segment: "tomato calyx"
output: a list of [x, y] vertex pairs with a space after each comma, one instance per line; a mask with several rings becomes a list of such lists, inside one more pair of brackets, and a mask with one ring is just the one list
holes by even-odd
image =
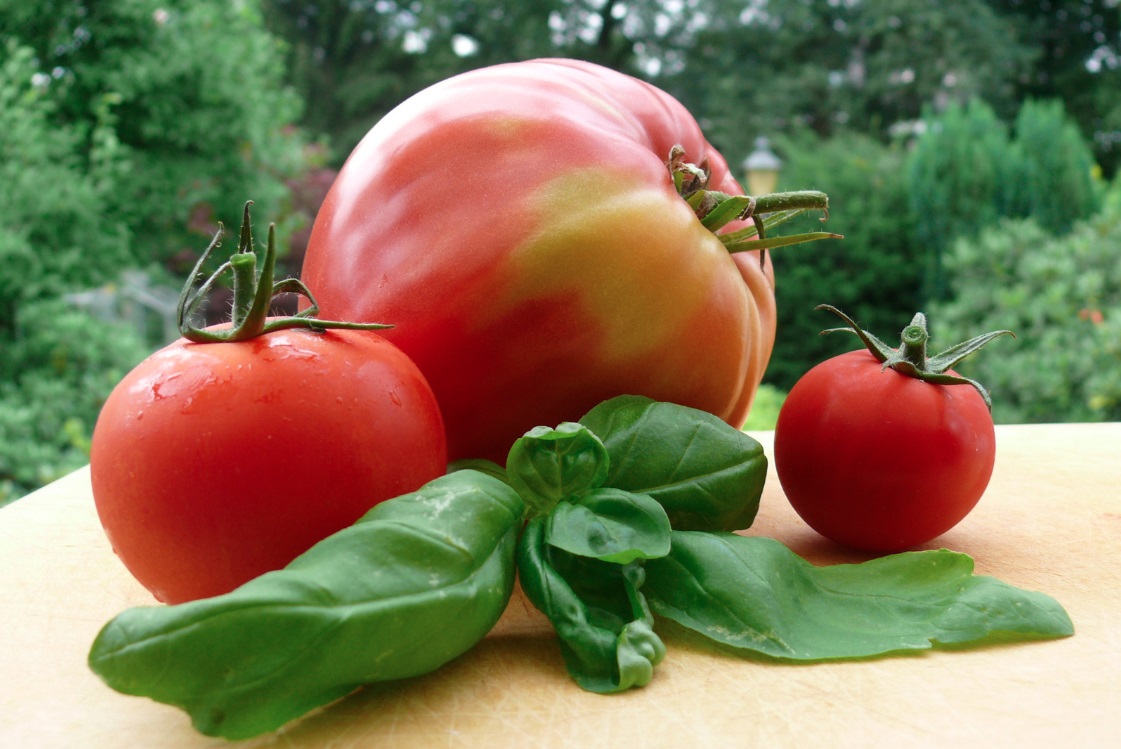
[[[811, 232], [786, 236], [766, 237], [769, 230], [807, 211], [820, 210], [823, 214], [821, 222], [828, 220], [828, 195], [818, 191], [801, 191], [772, 193], [760, 196], [734, 195], [707, 189], [711, 173], [706, 159], [697, 165], [687, 162], [685, 149], [678, 144], [671, 149], [666, 164], [678, 194], [690, 205], [703, 225], [715, 234], [730, 253], [760, 250], [760, 264], [764, 261], [766, 250], [823, 239], [842, 239], [843, 235], [827, 232]], [[750, 220], [752, 225], [739, 230], [720, 234], [719, 230], [731, 222]]]
[[901, 346], [893, 348], [862, 328], [844, 312], [830, 305], [821, 304], [814, 309], [829, 311], [841, 318], [849, 326], [824, 330], [822, 334], [837, 332], [848, 332], [856, 334], [875, 358], [883, 364], [882, 370], [890, 368], [902, 374], [934, 384], [943, 385], [969, 385], [976, 389], [983, 399], [990, 412], [992, 408], [991, 396], [978, 381], [947, 372], [965, 358], [979, 350], [992, 340], [1003, 335], [1016, 336], [1011, 330], [1001, 330], [989, 332], [953, 346], [932, 357], [927, 357], [927, 345], [929, 338], [926, 316], [920, 312], [916, 313], [911, 322], [901, 333]]
[[[181, 337], [194, 342], [233, 342], [247, 340], [277, 330], [301, 328], [317, 331], [333, 329], [381, 330], [393, 325], [323, 320], [313, 317], [319, 312], [316, 300], [306, 285], [295, 277], [274, 282], [276, 259], [275, 224], [270, 224], [264, 253], [258, 272], [258, 259], [254, 250], [250, 217], [251, 200], [245, 204], [237, 252], [217, 269], [197, 290], [193, 288], [202, 275], [202, 267], [219, 244], [225, 230], [220, 222], [216, 233], [189, 276], [180, 294], [177, 307], [177, 322]], [[218, 330], [198, 328], [191, 324], [190, 318], [223, 274], [229, 271], [232, 275], [233, 302], [230, 327]], [[269, 308], [274, 297], [282, 293], [294, 293], [307, 299], [310, 305], [293, 316], [269, 317]]]

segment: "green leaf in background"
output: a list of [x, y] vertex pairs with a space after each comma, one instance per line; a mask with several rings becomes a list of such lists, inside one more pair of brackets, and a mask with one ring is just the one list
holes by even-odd
[[177, 605], [128, 609], [106, 624], [91, 647], [88, 665], [113, 689], [183, 708], [201, 733], [238, 740], [271, 731], [370, 682], [402, 678], [430, 672], [470, 649], [490, 631], [507, 605], [514, 585], [517, 536], [525, 508], [511, 487], [480, 472], [460, 471], [434, 480], [416, 492], [378, 504], [354, 525], [323, 540], [282, 570], [260, 576], [228, 594]]
[[670, 550], [671, 525], [662, 506], [649, 497], [611, 488], [600, 488], [581, 495], [573, 501], [561, 501], [547, 517], [546, 543], [577, 555], [623, 564], [639, 559], [647, 559], [666, 555]]
[[602, 486], [608, 471], [608, 454], [600, 439], [581, 424], [566, 421], [555, 428], [542, 426], [532, 429], [514, 443], [507, 459], [507, 473], [510, 483], [530, 508], [538, 512], [548, 512], [562, 499]]
[[767, 472], [767, 460], [762, 447], [757, 441], [714, 416], [699, 410], [637, 396], [623, 396], [601, 403], [580, 420], [602, 440], [610, 459], [605, 485], [651, 496], [664, 507], [674, 528], [680, 530], [739, 530], [750, 526], [756, 515]]
[[644, 588], [653, 611], [724, 645], [783, 659], [820, 660], [867, 657], [896, 651], [928, 649], [936, 644], [976, 643], [997, 635], [1003, 640], [1054, 638], [1073, 634], [1073, 624], [1057, 601], [1043, 594], [1016, 588], [991, 577], [973, 575], [973, 560], [966, 555], [945, 550], [901, 553], [857, 564], [816, 567], [773, 539], [721, 533], [674, 532], [671, 554], [645, 563], [647, 578]]

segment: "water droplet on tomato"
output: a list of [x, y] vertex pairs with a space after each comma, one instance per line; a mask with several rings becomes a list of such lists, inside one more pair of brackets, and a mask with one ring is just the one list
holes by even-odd
[[400, 398], [395, 391], [390, 391], [390, 399], [393, 404], [397, 406], [401, 406], [402, 402]]

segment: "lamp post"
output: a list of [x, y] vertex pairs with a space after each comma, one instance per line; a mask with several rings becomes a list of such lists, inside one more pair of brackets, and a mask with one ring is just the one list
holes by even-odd
[[746, 178], [748, 193], [753, 196], [759, 196], [774, 193], [783, 162], [770, 150], [769, 142], [766, 137], [760, 136], [755, 139], [754, 150], [747, 156], [742, 165]]

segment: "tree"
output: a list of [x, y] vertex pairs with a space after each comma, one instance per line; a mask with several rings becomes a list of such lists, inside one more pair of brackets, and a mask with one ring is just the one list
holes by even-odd
[[[311, 131], [325, 135], [332, 148], [332, 162], [340, 163], [364, 134], [383, 115], [412, 94], [444, 78], [479, 67], [543, 57], [577, 57], [636, 74], [643, 72], [643, 64], [674, 57], [676, 34], [688, 22], [685, 7], [672, 14], [658, 0], [523, 0], [515, 4], [501, 0], [452, 0], [424, 4], [382, 0], [275, 0], [265, 5], [267, 26], [287, 41], [290, 82], [308, 101], [304, 123]], [[697, 6], [699, 0], [691, 0], [683, 6]]]
[[1017, 82], [1030, 68], [1035, 52], [1015, 36], [1016, 27], [982, 0], [960, 0], [949, 5], [935, 0], [886, 0], [882, 2], [837, 2], [833, 0], [798, 0], [784, 3], [752, 2], [745, 5], [713, 2], [705, 7], [710, 22], [695, 34], [683, 68], [662, 81], [704, 120], [712, 139], [729, 154], [746, 153], [754, 137], [808, 127], [824, 137], [850, 128], [887, 140], [892, 132], [919, 119], [924, 105], [983, 98], [1002, 111], [1015, 112]]
[[284, 70], [278, 42], [264, 30], [257, 1], [187, 0], [77, 0], [37, 3], [0, 0], [0, 35], [33, 52], [35, 77], [51, 105], [50, 123], [76, 133], [78, 156], [91, 171], [104, 144], [112, 142], [116, 171], [100, 174], [106, 181], [104, 215], [128, 231], [134, 262], [167, 261], [180, 252], [193, 257], [219, 220], [235, 223], [246, 198], [259, 202], [258, 215], [277, 215], [286, 195], [285, 178], [300, 166], [301, 140], [289, 128], [299, 114], [299, 99], [282, 87]]
[[1099, 184], [1095, 179], [1096, 165], [1090, 148], [1076, 125], [1067, 115], [1063, 103], [1057, 100], [1027, 100], [1015, 119], [1013, 150], [1006, 186], [1006, 200], [1003, 209], [1004, 215], [1034, 218], [1042, 227], [1054, 233], [1062, 234], [1070, 230], [1075, 221], [1089, 217], [1097, 211], [1100, 201]]
[[1099, 187], [1093, 176], [1094, 166], [1088, 145], [1076, 127], [1069, 121], [1060, 102], [1025, 102], [1011, 131], [986, 103], [975, 99], [964, 106], [952, 105], [939, 116], [929, 116], [908, 160], [908, 190], [916, 222], [916, 240], [926, 249], [925, 299], [946, 299], [948, 278], [942, 267], [943, 255], [956, 238], [973, 237], [1002, 218], [1031, 217], [1045, 229], [1058, 233], [1066, 232], [1076, 220], [1091, 217], [1099, 205]]
[[1109, 176], [1114, 173], [1121, 159], [1121, 110], [1117, 89], [1121, 88], [1121, 6], [1114, 0], [1048, 0], [1044, 2], [1029, 2], [1025, 0], [989, 0], [993, 9], [1015, 25], [1017, 37], [1025, 44], [1037, 50], [1030, 72], [1017, 82], [1017, 99], [1060, 100], [1087, 140], [1094, 144], [1095, 158]]
[[120, 223], [108, 217], [114, 178], [120, 164], [111, 133], [104, 122], [93, 122], [91, 133], [72, 125], [55, 123], [57, 108], [37, 70], [31, 50], [9, 41], [0, 51], [0, 183], [5, 186], [0, 192], [0, 343], [14, 334], [18, 308], [27, 302], [56, 295], [69, 288], [94, 285], [112, 277], [129, 259], [129, 235]]

